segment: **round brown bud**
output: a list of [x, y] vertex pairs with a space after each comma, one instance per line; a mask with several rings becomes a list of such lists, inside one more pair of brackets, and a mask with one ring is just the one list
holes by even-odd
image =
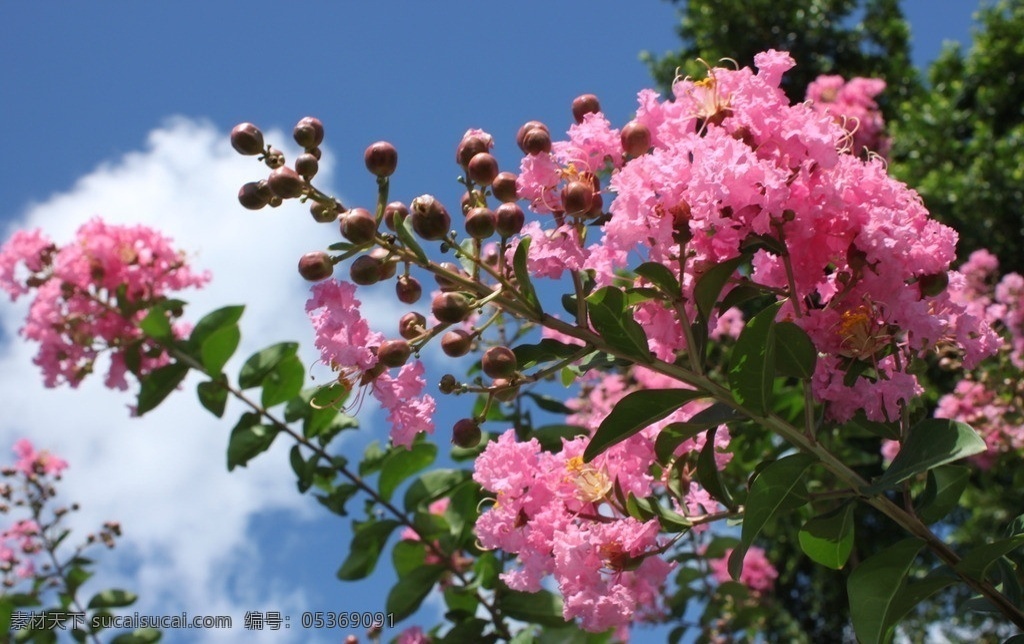
[[417, 312], [409, 312], [402, 316], [399, 321], [399, 335], [407, 340], [415, 339], [424, 333], [426, 329], [426, 318], [421, 314]]
[[444, 206], [435, 198], [431, 195], [423, 195], [414, 199], [411, 205], [411, 220], [414, 231], [422, 238], [429, 241], [443, 240], [447, 235], [451, 226], [450, 216]]
[[368, 255], [362, 255], [354, 260], [350, 267], [350, 278], [352, 282], [358, 285], [371, 285], [380, 281], [380, 261]]
[[470, 210], [467, 214], [465, 222], [465, 228], [468, 234], [475, 239], [482, 240], [487, 238], [494, 234], [496, 223], [495, 215], [490, 209], [479, 207]]
[[240, 154], [249, 156], [259, 154], [264, 151], [264, 141], [262, 132], [252, 123], [245, 122], [237, 125], [232, 129], [230, 136], [230, 141], [233, 148]]
[[395, 218], [399, 214], [403, 219], [408, 217], [410, 212], [407, 206], [403, 202], [395, 201], [388, 204], [385, 208], [383, 217], [385, 225], [390, 231], [397, 231]]
[[238, 193], [238, 199], [240, 204], [244, 207], [251, 210], [258, 210], [269, 204], [272, 194], [265, 180], [261, 180], [256, 182], [248, 182], [241, 187]]
[[503, 378], [498, 378], [493, 381], [494, 390], [493, 391], [494, 398], [502, 402], [510, 402], [515, 399], [519, 392], [519, 386], [510, 386], [510, 380]]
[[316, 148], [321, 144], [324, 138], [324, 130], [322, 122], [318, 119], [314, 117], [305, 117], [298, 122], [293, 130], [293, 137], [297, 144], [307, 149]]
[[572, 112], [576, 123], [582, 123], [586, 114], [591, 113], [597, 113], [601, 110], [598, 98], [593, 94], [584, 94], [575, 98], [572, 103]]
[[276, 169], [284, 166], [286, 161], [285, 157], [283, 152], [275, 148], [269, 147], [267, 152], [264, 157], [264, 162], [270, 169]]
[[397, 168], [398, 158], [397, 150], [390, 142], [380, 141], [374, 143], [367, 147], [364, 153], [364, 160], [366, 167], [370, 173], [380, 177], [387, 177], [393, 174]]
[[441, 341], [441, 347], [443, 352], [450, 357], [460, 357], [465, 355], [470, 351], [473, 341], [473, 336], [464, 330], [458, 329], [449, 331], [442, 336]]
[[325, 279], [333, 274], [334, 265], [330, 257], [326, 252], [320, 251], [313, 251], [303, 255], [299, 260], [298, 269], [301, 276], [308, 281], [319, 281]]
[[280, 167], [272, 171], [268, 179], [268, 183], [271, 190], [275, 195], [283, 199], [295, 198], [301, 196], [305, 188], [306, 184], [302, 178], [294, 169], [286, 167]]
[[949, 284], [948, 274], [944, 272], [934, 274], [924, 275], [918, 278], [918, 284], [922, 297], [933, 297], [938, 295], [945, 291]]
[[497, 160], [494, 156], [487, 152], [481, 152], [472, 157], [467, 167], [467, 172], [471, 180], [477, 184], [483, 186], [491, 184], [498, 175], [499, 169]]
[[572, 181], [562, 190], [561, 199], [565, 213], [569, 215], [584, 215], [590, 212], [593, 202], [594, 191], [592, 186], [582, 181]]
[[491, 184], [493, 195], [500, 201], [504, 203], [516, 201], [518, 197], [516, 184], [517, 180], [517, 176], [513, 173], [505, 171], [498, 174]]
[[432, 302], [431, 309], [434, 316], [439, 322], [452, 324], [461, 322], [468, 317], [471, 307], [469, 299], [461, 293], [455, 292], [449, 292], [436, 295]]
[[349, 241], [357, 245], [368, 244], [374, 240], [377, 230], [377, 223], [375, 217], [367, 210], [363, 208], [354, 208], [343, 215], [340, 219], [341, 234]]
[[593, 192], [592, 204], [590, 210], [587, 214], [588, 217], [597, 217], [603, 214], [603, 198], [601, 192]]
[[526, 135], [534, 129], [540, 129], [548, 133], [548, 127], [540, 121], [529, 121], [521, 126], [517, 133], [516, 139], [517, 144], [524, 153], [528, 153], [525, 144]]
[[481, 440], [482, 434], [479, 424], [475, 420], [466, 418], [458, 421], [453, 425], [452, 442], [456, 447], [467, 449], [477, 446]]
[[329, 223], [334, 222], [337, 218], [338, 212], [336, 203], [326, 204], [314, 201], [310, 205], [310, 212], [316, 222], [321, 223]]
[[395, 275], [397, 268], [397, 260], [388, 250], [378, 247], [370, 251], [370, 256], [376, 259], [380, 262], [380, 280], [387, 280], [391, 278]]
[[407, 275], [400, 276], [396, 283], [396, 297], [402, 302], [408, 304], [414, 304], [422, 297], [422, 287], [418, 280], [411, 276]]
[[526, 133], [523, 139], [523, 151], [530, 155], [536, 155], [542, 153], [547, 153], [551, 151], [552, 145], [550, 134], [546, 129], [534, 128]]
[[644, 125], [634, 120], [626, 124], [621, 131], [621, 140], [624, 151], [627, 155], [635, 157], [647, 153], [651, 146], [651, 134], [649, 129]]
[[296, 172], [308, 181], [314, 177], [318, 171], [318, 160], [314, 155], [307, 153], [303, 153], [296, 158], [294, 165]]
[[518, 204], [510, 202], [501, 204], [495, 211], [496, 221], [496, 230], [501, 237], [506, 238], [511, 237], [521, 232], [523, 226], [525, 222], [525, 214]]
[[377, 351], [378, 361], [388, 367], [401, 367], [406, 363], [411, 355], [412, 351], [411, 347], [407, 341], [403, 340], [387, 340], [381, 343]]
[[458, 146], [456, 152], [456, 160], [463, 168], [467, 167], [473, 157], [478, 154], [488, 152], [489, 148], [487, 140], [480, 136], [471, 134], [463, 137]]
[[439, 380], [439, 391], [444, 394], [449, 394], [453, 393], [459, 389], [459, 383], [453, 374], [446, 374]]
[[517, 361], [514, 352], [506, 346], [496, 346], [488, 349], [484, 354], [481, 361], [482, 370], [488, 377], [495, 378], [509, 378], [515, 373], [517, 366]]
[[[437, 273], [435, 276], [435, 281], [442, 292], [457, 291], [463, 288], [461, 284], [445, 277], [443, 274]], [[451, 262], [443, 262], [439, 267], [448, 273], [454, 274], [468, 279], [468, 274], [458, 265]]]

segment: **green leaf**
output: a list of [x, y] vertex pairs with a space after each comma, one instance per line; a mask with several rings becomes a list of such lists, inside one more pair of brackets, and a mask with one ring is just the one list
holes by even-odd
[[748, 260], [747, 255], [741, 255], [734, 258], [715, 265], [698, 277], [695, 283], [693, 292], [698, 311], [705, 326], [710, 318], [713, 309], [724, 287], [740, 265]]
[[873, 496], [927, 470], [985, 451], [987, 447], [983, 439], [969, 426], [961, 422], [947, 419], [927, 418], [918, 423], [911, 428], [907, 439], [889, 467], [873, 484], [862, 491], [867, 496]]
[[542, 312], [541, 306], [535, 290], [532, 284], [527, 265], [528, 255], [531, 238], [529, 236], [521, 237], [514, 254], [513, 261], [513, 268], [519, 290], [528, 304], [535, 309], [538, 314]]
[[160, 641], [162, 634], [160, 630], [150, 627], [137, 629], [129, 633], [123, 633], [118, 635], [111, 640], [111, 644], [153, 644]]
[[342, 516], [347, 516], [346, 503], [360, 490], [355, 484], [343, 483], [333, 488], [328, 494], [324, 495], [315, 494], [314, 496], [319, 503], [335, 514]]
[[457, 485], [470, 478], [470, 473], [464, 470], [448, 469], [435, 469], [421, 475], [407, 488], [404, 499], [404, 508], [409, 512], [415, 511], [422, 503], [435, 500], [446, 493]]
[[382, 466], [378, 485], [380, 494], [385, 500], [390, 501], [393, 492], [405, 479], [433, 463], [437, 454], [437, 445], [427, 442], [414, 443], [408, 450], [403, 447], [393, 448], [385, 459]]
[[117, 589], [109, 589], [98, 593], [91, 598], [87, 606], [88, 609], [99, 609], [125, 607], [134, 603], [137, 599], [137, 594], [128, 591]]
[[171, 363], [155, 370], [143, 377], [137, 402], [136, 415], [141, 416], [158, 406], [184, 379], [190, 369], [185, 363]]
[[512, 348], [520, 370], [529, 369], [542, 363], [551, 362], [567, 359], [582, 349], [580, 345], [567, 344], [546, 337], [536, 344], [525, 344]]
[[868, 420], [862, 410], [858, 410], [855, 414], [853, 418], [843, 425], [839, 433], [841, 435], [847, 435], [852, 432], [859, 431], [890, 440], [899, 440], [900, 436], [899, 427], [892, 423], [884, 423]]
[[787, 513], [805, 504], [807, 500], [805, 486], [801, 478], [806, 470], [815, 460], [811, 455], [800, 453], [785, 457], [769, 464], [758, 473], [751, 486], [746, 501], [740, 541], [729, 558], [729, 571], [734, 580], [739, 578], [744, 557], [750, 545], [768, 522], [775, 516]]
[[292, 342], [282, 342], [261, 350], [249, 357], [241, 369], [239, 377], [239, 386], [244, 389], [255, 387], [260, 385], [265, 377], [273, 370], [278, 363], [287, 358], [296, 354], [299, 344]]
[[861, 642], [886, 642], [890, 640], [894, 627], [901, 615], [896, 615], [897, 610], [902, 607], [899, 598], [906, 585], [906, 576], [923, 544], [919, 539], [906, 539], [867, 559], [852, 572], [847, 583], [852, 621], [856, 635]]
[[814, 561], [829, 568], [837, 570], [843, 567], [851, 554], [854, 540], [853, 504], [847, 503], [831, 511], [808, 520], [801, 529], [798, 536], [801, 549]]
[[560, 597], [546, 590], [541, 590], [535, 593], [524, 592], [503, 588], [498, 596], [500, 600], [500, 607], [503, 613], [510, 617], [524, 622], [556, 627], [565, 625], [562, 602]]
[[642, 363], [650, 362], [651, 356], [645, 332], [626, 307], [624, 296], [621, 290], [611, 285], [597, 290], [586, 298], [590, 321], [594, 328], [608, 344], [619, 351], [627, 357]]
[[918, 501], [915, 508], [920, 519], [927, 524], [935, 523], [943, 518], [951, 511], [959, 505], [959, 500], [968, 483], [970, 475], [969, 468], [958, 465], [945, 465], [929, 470], [926, 487]]
[[166, 340], [173, 339], [173, 332], [166, 309], [161, 306], [153, 306], [139, 323], [139, 329], [147, 336], [159, 340]]
[[382, 550], [392, 532], [401, 524], [397, 520], [387, 519], [380, 520], [370, 519], [363, 522], [354, 522], [353, 531], [354, 535], [350, 547], [348, 556], [336, 574], [339, 579], [348, 581], [362, 579], [368, 576], [374, 570]]
[[774, 338], [775, 318], [783, 302], [776, 302], [755, 315], [745, 326], [733, 349], [728, 375], [730, 388], [737, 402], [755, 413], [766, 414], [771, 408], [773, 384], [776, 373], [775, 360], [775, 343]]
[[812, 341], [805, 331], [794, 323], [789, 321], [775, 323], [775, 344], [776, 366], [777, 370], [780, 375], [804, 379], [810, 379], [815, 369], [818, 353]]
[[523, 395], [533, 400], [539, 408], [545, 411], [558, 414], [569, 414], [573, 411], [561, 401], [553, 397], [528, 391], [523, 393]]
[[668, 425], [658, 435], [655, 446], [655, 452], [660, 463], [664, 464], [668, 462], [678, 447], [687, 440], [706, 430], [738, 419], [742, 417], [735, 409], [722, 403], [715, 403], [693, 415], [689, 420]]
[[261, 402], [264, 408], [269, 408], [292, 399], [300, 394], [305, 376], [305, 368], [296, 354], [284, 357], [262, 378], [262, 389]]
[[704, 445], [698, 457], [697, 476], [701, 484], [712, 497], [731, 509], [735, 508], [735, 503], [723, 481], [715, 457], [716, 452], [715, 437], [717, 430], [717, 426], [708, 430]]
[[429, 259], [422, 248], [417, 241], [412, 226], [411, 217], [404, 217], [401, 215], [396, 215], [395, 220], [395, 226], [398, 237], [406, 247], [414, 253], [421, 264], [425, 265], [429, 263]]
[[401, 578], [389, 593], [386, 602], [386, 612], [393, 615], [395, 622], [404, 619], [416, 611], [434, 587], [446, 570], [444, 566], [435, 564], [421, 567], [410, 572]]
[[895, 597], [890, 610], [891, 619], [894, 626], [904, 617], [918, 604], [940, 590], [961, 581], [947, 567], [941, 567], [935, 569], [920, 581], [906, 584]]
[[675, 301], [680, 299], [682, 290], [678, 280], [669, 268], [662, 264], [657, 262], [646, 262], [635, 268], [634, 272], [659, 287], [659, 289]]
[[196, 323], [189, 337], [189, 342], [197, 347], [201, 347], [204, 341], [219, 329], [237, 324], [244, 310], [244, 305], [234, 305], [220, 308], [209, 313]]
[[237, 349], [241, 335], [238, 325], [229, 325], [213, 331], [202, 344], [200, 350], [200, 359], [209, 374], [214, 375], [218, 374], [222, 371], [224, 366]]
[[978, 580], [983, 580], [988, 568], [994, 561], [1018, 548], [1024, 544], [1024, 535], [1018, 535], [976, 547], [963, 557], [955, 567], [956, 572]]
[[704, 392], [682, 389], [652, 389], [632, 392], [621, 399], [602, 422], [584, 452], [584, 460], [588, 462], [612, 446], [632, 436], [655, 422], [667, 417], [689, 401], [707, 396]]
[[587, 429], [576, 425], [556, 424], [551, 425], [546, 425], [532, 430], [530, 437], [537, 439], [544, 451], [555, 453], [560, 452], [562, 447], [562, 438], [570, 440], [578, 436], [589, 434]]
[[222, 417], [225, 410], [228, 397], [228, 390], [223, 380], [211, 381], [200, 382], [197, 386], [197, 394], [202, 406], [213, 414], [218, 417]]
[[238, 466], [244, 466], [253, 458], [269, 448], [278, 432], [277, 428], [258, 424], [260, 417], [257, 413], [247, 412], [240, 419], [231, 432], [227, 452], [227, 461], [229, 472]]

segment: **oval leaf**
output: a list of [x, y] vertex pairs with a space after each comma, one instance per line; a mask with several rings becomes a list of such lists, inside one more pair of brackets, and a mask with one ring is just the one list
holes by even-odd
[[363, 522], [354, 522], [353, 537], [348, 556], [336, 574], [340, 579], [348, 581], [362, 579], [369, 575], [374, 569], [384, 546], [394, 529], [401, 525], [397, 520], [386, 519], [378, 520], [371, 519]]
[[810, 379], [815, 370], [818, 354], [817, 350], [807, 333], [793, 322], [785, 321], [776, 323], [774, 336], [775, 342], [776, 368], [780, 375], [804, 379]]
[[416, 611], [446, 570], [444, 566], [435, 564], [418, 568], [403, 576], [400, 580], [390, 591], [386, 601], [386, 611], [396, 620], [404, 619]]
[[891, 638], [893, 628], [901, 615], [896, 615], [900, 595], [905, 586], [906, 576], [923, 543], [917, 539], [908, 539], [898, 543], [866, 560], [851, 573], [847, 584], [852, 622], [859, 642], [887, 642]]
[[854, 540], [853, 504], [845, 504], [836, 509], [807, 521], [801, 529], [798, 536], [801, 548], [813, 561], [830, 568], [838, 570], [844, 566], [852, 551]]
[[703, 392], [682, 389], [637, 390], [622, 398], [602, 422], [584, 452], [584, 460], [588, 462], [612, 446], [630, 437], [653, 423], [665, 418], [689, 401], [706, 396]]
[[393, 449], [385, 459], [383, 463], [378, 484], [380, 494], [386, 500], [390, 501], [393, 492], [404, 480], [433, 463], [437, 453], [437, 447], [434, 443], [421, 442], [415, 444], [408, 450], [403, 447]]
[[141, 416], [159, 405], [182, 381], [188, 373], [189, 367], [182, 363], [172, 363], [154, 370], [142, 378], [136, 409], [136, 415]]
[[295, 356], [299, 345], [294, 342], [282, 342], [261, 350], [249, 357], [241, 369], [239, 377], [239, 386], [244, 389], [255, 387], [261, 384], [266, 375], [270, 373], [279, 362], [290, 356]]
[[872, 496], [896, 485], [918, 474], [962, 458], [985, 451], [987, 447], [983, 439], [969, 426], [964, 423], [948, 419], [928, 418], [918, 423], [911, 428], [907, 439], [889, 467], [875, 483], [863, 490], [864, 495]]
[[610, 286], [599, 289], [586, 298], [590, 321], [594, 328], [610, 345], [624, 356], [642, 362], [649, 362], [651, 358], [648, 342], [645, 332], [626, 307], [625, 298], [621, 290], [615, 287]]
[[777, 302], [758, 313], [746, 324], [739, 337], [733, 350], [728, 375], [730, 388], [737, 402], [757, 414], [765, 414], [771, 409], [773, 383], [776, 374], [775, 359], [775, 343], [774, 338], [775, 318], [783, 302]]

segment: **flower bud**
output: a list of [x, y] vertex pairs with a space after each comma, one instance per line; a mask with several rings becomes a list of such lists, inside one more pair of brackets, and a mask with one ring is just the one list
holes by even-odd
[[271, 190], [275, 195], [283, 199], [295, 198], [301, 196], [305, 190], [306, 184], [296, 171], [289, 167], [283, 166], [272, 171], [268, 179], [268, 183]]
[[488, 141], [484, 138], [477, 135], [470, 134], [463, 137], [458, 146], [456, 152], [456, 160], [463, 168], [467, 168], [471, 160], [475, 155], [488, 152], [489, 148]]
[[388, 367], [401, 367], [406, 363], [411, 355], [412, 351], [411, 347], [407, 341], [403, 340], [387, 340], [381, 343], [377, 352], [377, 356], [379, 361]]
[[[435, 274], [435, 281], [442, 292], [457, 291], [464, 287], [458, 282], [447, 278], [442, 274]], [[439, 267], [448, 273], [460, 276], [468, 279], [469, 275], [459, 265], [449, 262], [443, 262]]]
[[517, 144], [524, 153], [531, 154], [531, 152], [527, 149], [526, 140], [527, 134], [528, 134], [535, 129], [539, 129], [548, 134], [548, 139], [550, 143], [550, 135], [547, 126], [538, 121], [529, 121], [518, 129], [516, 140]]
[[377, 231], [377, 223], [375, 217], [367, 210], [363, 208], [354, 208], [340, 218], [340, 227], [342, 236], [352, 243], [358, 245], [364, 245], [373, 241]]
[[406, 304], [414, 304], [422, 297], [422, 287], [418, 280], [411, 276], [407, 275], [400, 276], [396, 283], [396, 295], [399, 300]]
[[316, 148], [321, 144], [324, 138], [324, 130], [322, 122], [318, 119], [313, 117], [305, 117], [298, 122], [293, 130], [293, 137], [297, 144], [307, 149]]
[[465, 228], [468, 234], [475, 239], [482, 240], [487, 238], [494, 234], [496, 223], [495, 215], [490, 209], [479, 207], [470, 210], [467, 214], [465, 222]]
[[542, 153], [549, 153], [552, 148], [552, 144], [550, 134], [546, 129], [534, 128], [526, 133], [523, 139], [523, 148], [526, 153], [530, 155], [534, 155]]
[[431, 310], [434, 316], [439, 322], [452, 324], [461, 322], [468, 317], [471, 309], [470, 301], [466, 296], [458, 292], [448, 292], [437, 295], [432, 301]]
[[498, 174], [491, 184], [493, 195], [500, 201], [504, 203], [517, 201], [517, 176], [513, 173], [505, 171]]
[[358, 285], [371, 285], [376, 283], [381, 280], [380, 269], [380, 261], [368, 255], [362, 255], [354, 260], [350, 267], [350, 278], [352, 282]]
[[377, 247], [370, 251], [369, 255], [379, 261], [380, 269], [380, 280], [386, 280], [391, 279], [395, 275], [397, 268], [397, 260], [386, 248]]
[[264, 157], [264, 164], [271, 169], [277, 169], [284, 166], [286, 161], [283, 152], [272, 147], [269, 147], [267, 152]]
[[316, 222], [321, 223], [330, 223], [336, 221], [338, 214], [338, 208], [336, 203], [324, 204], [314, 201], [310, 205], [310, 212]]
[[593, 202], [594, 191], [592, 186], [582, 181], [572, 181], [561, 191], [561, 199], [564, 211], [567, 215], [574, 216], [584, 215], [590, 212]]
[[487, 152], [481, 152], [472, 157], [467, 167], [467, 172], [471, 180], [477, 184], [483, 186], [491, 184], [497, 176], [499, 172], [497, 159], [492, 155]]
[[510, 380], [503, 378], [498, 378], [493, 381], [493, 397], [501, 402], [510, 402], [515, 399], [519, 392], [519, 386], [510, 386]]
[[479, 424], [475, 420], [466, 418], [458, 421], [453, 425], [452, 443], [457, 447], [468, 449], [477, 446], [481, 440], [482, 434]]
[[313, 251], [303, 255], [299, 260], [298, 269], [301, 276], [308, 281], [319, 281], [325, 279], [333, 274], [334, 265], [330, 257], [326, 252], [320, 251]]
[[572, 112], [576, 123], [582, 123], [586, 114], [591, 113], [596, 113], [600, 112], [600, 104], [597, 97], [593, 94], [585, 94], [579, 96], [572, 101]]
[[403, 219], [408, 217], [410, 212], [407, 206], [403, 202], [395, 201], [390, 203], [385, 207], [383, 219], [386, 227], [392, 231], [397, 231], [395, 219], [396, 215], [401, 215]]
[[503, 378], [508, 379], [515, 373], [517, 366], [517, 361], [514, 352], [506, 346], [496, 346], [488, 349], [484, 354], [481, 361], [482, 370], [489, 378]]
[[422, 238], [429, 241], [441, 240], [446, 237], [451, 226], [450, 216], [444, 206], [435, 198], [431, 195], [424, 195], [414, 199], [411, 205], [411, 220], [414, 231]]
[[496, 222], [496, 230], [501, 237], [506, 238], [516, 235], [521, 231], [525, 221], [525, 215], [520, 206], [512, 202], [502, 204], [495, 210]]
[[252, 123], [245, 122], [237, 125], [232, 129], [230, 136], [230, 141], [233, 148], [240, 154], [249, 156], [259, 154], [264, 151], [264, 141], [262, 132]]
[[450, 357], [460, 357], [465, 355], [470, 351], [473, 341], [473, 336], [464, 330], [458, 329], [446, 332], [441, 339], [441, 347], [443, 352]]
[[411, 340], [416, 338], [423, 334], [426, 329], [426, 318], [421, 314], [417, 312], [409, 312], [402, 316], [399, 321], [399, 335], [407, 340]]
[[621, 131], [620, 137], [624, 151], [627, 155], [635, 157], [647, 153], [651, 146], [651, 134], [649, 129], [644, 125], [634, 120], [626, 124]]
[[272, 194], [266, 181], [262, 180], [255, 182], [248, 182], [241, 187], [238, 193], [238, 199], [240, 204], [244, 207], [251, 210], [258, 210], [269, 204]]
[[308, 181], [312, 179], [318, 172], [318, 161], [316, 157], [309, 153], [302, 153], [295, 161], [294, 165], [296, 172]]
[[439, 380], [439, 389], [442, 394], [451, 394], [458, 390], [459, 386], [458, 382], [454, 375], [450, 374], [446, 374]]
[[380, 141], [369, 145], [364, 152], [364, 160], [366, 167], [370, 173], [380, 177], [387, 177], [393, 174], [397, 168], [398, 158], [397, 150], [390, 142]]

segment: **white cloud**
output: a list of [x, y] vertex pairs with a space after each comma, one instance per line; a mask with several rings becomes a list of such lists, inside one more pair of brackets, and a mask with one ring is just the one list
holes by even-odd
[[[245, 470], [227, 473], [224, 454], [233, 409], [220, 422], [200, 408], [189, 386], [142, 419], [128, 418], [129, 393], [105, 391], [96, 375], [78, 390], [43, 388], [37, 368], [30, 362], [36, 348], [15, 337], [26, 310], [25, 301], [0, 307], [0, 324], [7, 343], [0, 346], [0, 406], [7, 414], [0, 422], [0, 451], [23, 434], [71, 462], [62, 485], [63, 500], [81, 502], [83, 509], [75, 517], [76, 537], [112, 518], [121, 521], [126, 533], [119, 547], [102, 561], [137, 560], [134, 570], [104, 571], [101, 579], [139, 592], [141, 603], [132, 609], [144, 614], [161, 614], [175, 608], [201, 614], [233, 614], [236, 627], [225, 631], [181, 631], [189, 641], [229, 641], [255, 634], [240, 629], [244, 610], [279, 610], [296, 616], [305, 602], [301, 591], [250, 578], [258, 549], [248, 532], [253, 517], [262, 512], [289, 512], [296, 522], [308, 520], [318, 511], [296, 493], [283, 440]], [[205, 123], [177, 117], [151, 133], [145, 149], [100, 166], [67, 190], [29, 207], [13, 224], [17, 227], [42, 227], [57, 243], [68, 241], [77, 227], [96, 214], [109, 222], [150, 224], [173, 237], [177, 246], [190, 252], [194, 265], [213, 271], [214, 281], [201, 292], [186, 293], [192, 318], [225, 304], [246, 303], [242, 345], [227, 371], [236, 373], [242, 358], [273, 341], [294, 339], [309, 347], [310, 329], [302, 308], [308, 291], [294, 269], [301, 253], [331, 244], [333, 229], [315, 224], [304, 206], [294, 203], [253, 213], [242, 209], [234, 197], [239, 185], [260, 176], [267, 169], [231, 150], [226, 134]], [[289, 137], [270, 131], [268, 140], [281, 143]], [[321, 177], [329, 179], [329, 161], [321, 168]], [[315, 356], [307, 350], [303, 360], [310, 365]], [[91, 584], [95, 591], [110, 584]]]

